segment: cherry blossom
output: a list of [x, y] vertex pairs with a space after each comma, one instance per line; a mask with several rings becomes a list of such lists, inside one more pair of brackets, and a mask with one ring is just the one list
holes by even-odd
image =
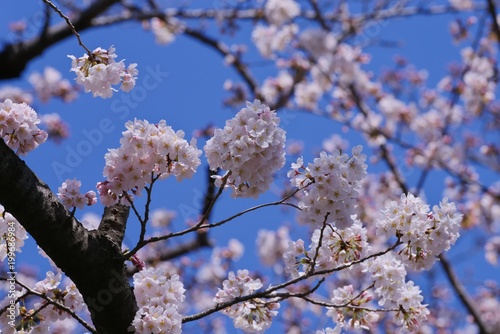
[[433, 206], [433, 212], [429, 212], [429, 206], [424, 203], [421, 199], [411, 194], [406, 195], [402, 193], [399, 205], [395, 200], [389, 204], [383, 212], [384, 217], [377, 222], [377, 227], [380, 234], [387, 237], [396, 236], [406, 247], [400, 252], [402, 261], [415, 270], [430, 269], [436, 259], [436, 256], [449, 249], [455, 242], [459, 236], [459, 230], [462, 217], [457, 211], [454, 203], [449, 203], [447, 197], [443, 199], [439, 206]]
[[156, 43], [161, 44], [167, 44], [172, 43], [175, 39], [176, 35], [182, 32], [185, 26], [178, 20], [174, 18], [169, 18], [168, 21], [155, 17], [151, 19], [150, 24], [151, 30], [155, 36]]
[[395, 322], [402, 330], [412, 332], [419, 328], [420, 324], [426, 320], [429, 312], [425, 305], [421, 304], [423, 298], [419, 289], [412, 281], [405, 282], [407, 273], [402, 262], [397, 259], [392, 253], [387, 253], [365, 263], [365, 271], [370, 273], [374, 280], [374, 284], [375, 292], [379, 298], [378, 304], [387, 308], [397, 309], [396, 313]]
[[8, 99], [15, 103], [23, 103], [23, 102], [29, 105], [33, 104], [33, 96], [28, 92], [18, 87], [12, 86], [7, 86], [0, 88], [0, 102], [4, 101]]
[[273, 24], [280, 25], [292, 19], [297, 16], [300, 12], [300, 6], [296, 1], [292, 0], [268, 0], [265, 5], [264, 10], [265, 15], [268, 21]]
[[97, 200], [96, 197], [96, 193], [93, 191], [89, 191], [85, 194], [81, 194], [80, 191], [81, 182], [75, 179], [72, 180], [68, 179], [62, 183], [62, 186], [58, 188], [58, 197], [66, 208], [67, 209], [77, 208], [82, 209], [85, 205], [90, 206], [96, 204]]
[[177, 212], [175, 211], [163, 209], [158, 209], [154, 211], [153, 210], [151, 217], [151, 222], [152, 226], [159, 228], [164, 227], [168, 227], [176, 217], [177, 216]]
[[[26, 306], [19, 307], [19, 313], [17, 321], [17, 328], [23, 328], [26, 333], [45, 333], [52, 332], [60, 325], [59, 322], [72, 319], [72, 317], [68, 312], [49, 302], [45, 299], [41, 299], [34, 303], [32, 307]], [[42, 294], [53, 302], [66, 307], [74, 312], [89, 312], [83, 300], [82, 296], [74, 284], [70, 279], [66, 278], [62, 284], [63, 277], [61, 272], [48, 271], [44, 279], [35, 283], [32, 289], [35, 293]], [[71, 325], [75, 326], [75, 322], [69, 321], [65, 329], [70, 328]], [[2, 329], [13, 329], [10, 325]]]
[[287, 227], [280, 227], [277, 231], [261, 230], [258, 233], [256, 244], [259, 255], [261, 259], [262, 263], [268, 266], [273, 266], [281, 261], [283, 257], [284, 252], [288, 250], [288, 244], [290, 239]]
[[500, 236], [493, 236], [495, 237], [491, 237], [485, 245], [485, 257], [487, 261], [493, 265], [498, 265], [498, 260], [500, 252]]
[[[277, 310], [280, 306], [278, 303], [266, 301], [257, 298], [235, 304], [221, 311], [231, 317], [236, 328], [240, 328], [244, 331], [250, 333], [260, 333], [269, 328], [272, 322], [272, 318], [277, 314]], [[230, 272], [227, 280], [223, 281], [223, 289], [219, 289], [214, 299], [215, 303], [222, 303], [229, 302], [238, 297], [249, 295], [259, 290], [262, 286], [260, 279], [252, 279], [249, 275], [248, 270], [238, 270], [237, 274]]]
[[369, 253], [370, 248], [367, 242], [367, 231], [362, 226], [361, 221], [355, 220], [351, 226], [341, 229], [337, 228], [332, 224], [324, 224], [325, 228], [315, 229], [312, 235], [311, 242], [306, 252], [303, 240], [289, 242], [288, 249], [283, 255], [286, 266], [285, 271], [295, 278], [314, 271], [330, 270], [342, 264], [349, 263], [360, 259]]
[[259, 25], [255, 27], [252, 34], [252, 38], [262, 56], [269, 58], [273, 58], [276, 52], [286, 50], [284, 49], [288, 46], [298, 30], [298, 26], [294, 24], [284, 25], [285, 26], [280, 27], [273, 25], [269, 26], [265, 26]]
[[111, 86], [120, 84], [123, 91], [128, 92], [134, 87], [138, 71], [136, 68], [137, 64], [131, 64], [126, 68], [123, 60], [117, 63], [114, 58], [116, 58], [115, 49], [112, 47], [107, 50], [100, 48], [95, 49], [91, 55], [86, 54], [78, 59], [72, 55], [67, 55], [72, 61], [72, 66], [71, 70], [77, 74], [76, 82], [84, 87], [85, 92], [92, 92], [94, 97], [110, 98], [116, 90]]
[[41, 122], [45, 127], [48, 134], [48, 139], [54, 140], [57, 143], [61, 142], [64, 139], [68, 138], [70, 134], [69, 131], [69, 127], [67, 123], [66, 124], [56, 112], [51, 114], [45, 114], [40, 117]]
[[347, 327], [354, 329], [362, 329], [369, 330], [371, 325], [373, 325], [377, 321], [379, 317], [377, 313], [366, 310], [374, 296], [365, 291], [361, 292], [355, 290], [352, 285], [348, 285], [335, 289], [333, 292], [333, 296], [330, 301], [335, 305], [343, 305], [348, 304], [346, 307], [342, 306], [328, 308], [327, 315], [333, 318], [339, 328]]
[[[148, 184], [159, 178], [164, 179], [173, 174], [179, 180], [193, 175], [200, 163], [199, 157], [202, 152], [196, 148], [196, 142], [193, 138], [190, 144], [185, 140], [183, 131], [175, 131], [162, 120], [157, 124], [152, 124], [145, 120], [136, 120], [125, 123], [127, 130], [123, 132], [123, 136], [120, 141], [121, 147], [117, 149], [110, 149], [105, 156], [106, 163], [103, 174], [108, 180], [98, 183], [97, 187], [101, 201], [108, 206], [118, 202], [124, 192], [132, 191], [137, 195]], [[123, 203], [129, 203], [128, 199]]]
[[[210, 168], [214, 170], [220, 168], [229, 172], [226, 185], [232, 188], [234, 197], [256, 197], [268, 189], [273, 180], [273, 173], [284, 165], [285, 145], [285, 131], [279, 127], [280, 120], [268, 106], [262, 104], [256, 99], [253, 103], [247, 102], [246, 108], [241, 109], [234, 118], [227, 121], [224, 129], [216, 129], [212, 138], [208, 140], [204, 148]], [[219, 187], [222, 182], [221, 177], [217, 177], [216, 183]]]
[[5, 211], [4, 207], [0, 204], [0, 261], [4, 261], [7, 257], [12, 258], [15, 256], [15, 252], [21, 252], [21, 249], [24, 245], [24, 240], [28, 238], [27, 232], [21, 224], [9, 213]]
[[134, 284], [134, 292], [139, 308], [132, 323], [135, 328], [136, 333], [150, 334], [151, 332], [160, 333], [181, 333], [181, 325], [182, 317], [179, 313], [179, 307], [185, 298], [184, 294], [185, 290], [177, 274], [167, 278], [163, 270], [150, 267], [140, 271], [133, 276]]
[[41, 122], [34, 110], [25, 103], [15, 103], [8, 99], [1, 103], [0, 104], [0, 136], [11, 149], [21, 155], [25, 155], [32, 150], [36, 148], [46, 140], [48, 136], [47, 132], [39, 129], [37, 125]]
[[43, 74], [36, 72], [32, 73], [29, 78], [29, 81], [33, 86], [39, 99], [43, 102], [46, 102], [53, 97], [58, 97], [67, 103], [72, 101], [78, 96], [75, 90], [67, 79], [63, 79], [61, 73], [52, 67], [45, 67]]
[[355, 200], [358, 196], [358, 191], [360, 187], [360, 182], [366, 175], [365, 155], [361, 153], [362, 148], [359, 146], [352, 149], [352, 156], [336, 151], [331, 155], [321, 151], [320, 156], [306, 167], [303, 163], [303, 159], [299, 158], [296, 163], [292, 165], [292, 170], [288, 172], [288, 176], [291, 180], [292, 185], [299, 189], [306, 187], [303, 191], [299, 203], [301, 210], [298, 214], [297, 220], [304, 224], [311, 224], [317, 227], [325, 223], [330, 223], [341, 229], [352, 225], [352, 215], [356, 206]]

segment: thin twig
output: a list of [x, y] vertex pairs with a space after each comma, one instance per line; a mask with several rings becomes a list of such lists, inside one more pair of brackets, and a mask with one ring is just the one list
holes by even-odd
[[81, 39], [80, 35], [76, 30], [70, 19], [54, 4], [49, 0], [43, 0], [43, 1], [62, 17], [66, 22], [69, 27], [73, 33], [77, 38], [79, 45], [83, 47], [90, 57], [92, 57], [92, 53], [83, 43]]
[[[29, 294], [37, 296], [47, 301], [47, 303], [53, 305], [62, 310], [68, 313], [83, 326], [92, 333], [97, 334], [97, 331], [90, 325], [73, 311], [73, 310], [66, 306], [52, 299], [45, 294], [33, 290], [21, 282], [16, 279], [15, 282], [22, 287], [28, 291], [24, 296], [28, 296]], [[0, 280], [5, 280], [4, 278], [0, 278]], [[45, 308], [47, 304], [43, 306]]]
[[265, 290], [256, 292], [252, 294], [238, 297], [231, 301], [218, 304], [213, 307], [193, 315], [184, 317], [182, 320], [183, 323], [194, 321], [202, 318], [231, 306], [235, 304], [257, 298], [276, 298], [274, 292], [312, 277], [321, 276], [346, 269], [352, 266], [363, 262], [369, 259], [383, 255], [395, 249], [400, 243], [396, 242], [395, 244], [383, 251], [369, 255], [361, 259], [350, 262], [331, 269], [320, 270], [310, 274], [305, 274], [275, 286], [272, 286]]

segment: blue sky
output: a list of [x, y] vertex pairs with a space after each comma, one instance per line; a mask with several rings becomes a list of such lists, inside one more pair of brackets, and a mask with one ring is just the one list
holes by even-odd
[[[29, 154], [24, 160], [55, 192], [63, 179], [76, 177], [82, 181], [82, 191], [95, 190], [95, 184], [102, 179], [104, 156], [108, 148], [117, 148], [125, 120], [142, 117], [153, 122], [163, 119], [176, 130], [184, 130], [188, 139], [194, 131], [212, 123], [221, 128], [226, 120], [234, 115], [234, 110], [223, 108], [222, 101], [227, 96], [222, 87], [225, 79], [240, 80], [232, 69], [224, 66], [219, 55], [187, 37], [180, 36], [169, 46], [156, 46], [153, 35], [135, 23], [125, 23], [115, 27], [96, 29], [82, 33], [82, 40], [90, 48], [115, 46], [118, 59], [126, 59], [126, 63], [137, 62], [139, 71], [138, 87], [144, 87], [144, 78], [153, 68], [162, 72], [157, 87], [130, 95], [132, 103], [127, 106], [125, 93], [118, 92], [111, 99], [103, 100], [82, 92], [77, 100], [69, 105], [56, 100], [46, 104], [37, 103], [33, 106], [38, 113], [59, 113], [71, 127], [71, 137], [60, 144], [48, 142]], [[403, 55], [418, 68], [426, 68], [429, 73], [428, 86], [434, 86], [444, 74], [450, 61], [460, 59], [459, 50], [452, 42], [448, 32], [449, 16], [399, 19], [380, 25], [382, 33], [370, 36], [400, 43], [400, 48], [369, 47], [365, 51], [373, 55], [368, 69], [378, 73], [382, 68], [391, 66], [394, 53]], [[223, 247], [231, 237], [245, 241], [245, 256], [237, 265], [245, 268], [256, 264], [255, 239], [260, 228], [276, 230], [284, 220], [293, 221], [293, 215], [281, 215], [279, 209], [271, 208], [247, 215], [211, 232], [211, 237]], [[287, 114], [287, 120], [284, 126], [288, 139], [301, 139], [306, 143], [305, 161], [309, 161], [320, 148], [322, 141], [335, 133], [342, 134], [338, 125], [326, 119], [302, 113]], [[178, 184], [174, 179], [163, 181], [157, 185], [154, 196], [154, 206], [175, 210], [197, 209], [196, 197], [204, 190], [205, 171], [201, 167], [195, 177]], [[81, 56], [85, 52], [77, 43], [76, 38], [70, 38], [51, 48], [30, 64], [20, 80], [0, 83], [0, 87], [9, 83], [27, 88], [27, 76], [34, 71], [42, 71], [45, 66], [51, 66], [62, 72], [64, 77], [73, 80], [73, 73], [69, 72], [71, 62], [67, 55]], [[3, 9], [0, 13], [0, 36], [8, 36], [6, 24], [22, 18], [36, 26], [41, 8], [40, 2], [9, 2], [3, 3]], [[254, 205], [278, 199], [277, 195], [271, 192], [255, 200], [232, 200], [227, 193], [216, 206], [214, 221]], [[64, 174], [55, 172], [54, 166], [60, 163], [68, 166], [68, 152], [77, 151], [83, 141], [89, 141], [85, 133], [95, 133], [99, 128], [103, 139], [91, 145], [90, 152]], [[31, 238], [17, 262], [32, 266], [41, 263]], [[436, 204], [442, 195], [442, 182], [435, 183], [439, 186], [425, 188], [430, 203]], [[276, 68], [270, 63], [256, 68], [260, 83], [267, 76], [277, 74]], [[486, 264], [483, 271], [474, 273], [476, 279], [487, 277], [493, 278], [499, 273]], [[136, 237], [136, 221], [131, 219], [127, 238], [131, 244]], [[451, 254], [461, 253], [471, 246], [464, 238]], [[359, 143], [359, 136], [351, 133], [345, 134], [354, 146]], [[443, 180], [441, 174], [432, 174], [428, 184]], [[255, 50], [251, 49], [247, 60], [258, 60]], [[103, 207], [99, 205], [88, 210], [101, 214]], [[181, 229], [183, 222], [178, 218], [174, 226]], [[462, 273], [469, 265], [463, 262], [459, 267]], [[378, 170], [378, 166], [369, 165], [368, 170]], [[480, 253], [474, 260], [484, 262]], [[198, 148], [203, 148], [204, 142], [198, 142]], [[242, 41], [236, 37], [229, 43]], [[248, 26], [242, 30], [248, 34]]]

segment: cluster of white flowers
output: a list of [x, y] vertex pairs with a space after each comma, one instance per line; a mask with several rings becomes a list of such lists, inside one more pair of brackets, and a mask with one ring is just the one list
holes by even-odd
[[50, 114], [45, 114], [40, 117], [41, 122], [45, 127], [49, 140], [53, 140], [57, 143], [61, 142], [60, 141], [69, 137], [69, 127], [67, 123], [65, 123], [57, 113], [52, 113]]
[[261, 93], [265, 100], [266, 104], [275, 104], [280, 94], [285, 94], [290, 91], [293, 85], [293, 78], [289, 72], [285, 71], [280, 71], [277, 77], [271, 77], [266, 79], [263, 84], [261, 88]]
[[85, 205], [89, 206], [93, 205], [97, 203], [96, 194], [94, 191], [89, 191], [85, 194], [80, 194], [81, 181], [74, 179], [72, 180], [68, 179], [62, 183], [62, 186], [58, 188], [58, 191], [57, 195], [67, 210], [68, 209], [77, 208], [82, 209]]
[[[272, 322], [272, 317], [277, 315], [277, 309], [281, 306], [277, 303], [263, 300], [256, 298], [250, 300], [234, 304], [221, 311], [233, 319], [234, 326], [241, 329], [246, 332], [251, 333], [261, 333], [270, 327]], [[252, 279], [249, 275], [248, 270], [238, 270], [237, 275], [233, 272], [229, 272], [228, 279], [223, 281], [223, 289], [219, 289], [213, 301], [219, 304], [233, 301], [236, 298], [249, 295], [259, 290], [262, 286], [260, 279]]]
[[300, 14], [300, 6], [296, 1], [292, 0], [267, 0], [264, 9], [265, 16], [270, 23], [276, 25], [281, 25], [291, 20]]
[[263, 264], [269, 266], [273, 266], [278, 263], [278, 261], [282, 259], [284, 254], [288, 249], [288, 244], [290, 240], [288, 228], [283, 226], [276, 231], [264, 230], [259, 230], [256, 244], [259, 256]]
[[[48, 271], [44, 280], [37, 282], [34, 287], [33, 290], [43, 294], [76, 312], [82, 311], [85, 307], [82, 295], [80, 293], [73, 282], [68, 278], [65, 279], [65, 286], [64, 290], [58, 288], [62, 279], [62, 275], [60, 271], [56, 272]], [[57, 306], [44, 308], [43, 317], [49, 323], [72, 316], [65, 312], [62, 312]], [[35, 310], [47, 302], [43, 301], [34, 305]]]
[[67, 79], [63, 79], [61, 73], [52, 67], [45, 67], [43, 74], [36, 72], [30, 75], [29, 81], [33, 86], [39, 98], [42, 102], [46, 102], [53, 97], [58, 97], [67, 102], [73, 101], [78, 96], [75, 90]]
[[36, 148], [48, 138], [48, 133], [38, 128], [38, 124], [41, 122], [34, 110], [25, 103], [15, 103], [8, 99], [1, 103], [0, 101], [0, 136], [11, 149], [16, 151], [17, 154], [24, 155]]
[[336, 228], [335, 226], [328, 224], [323, 228], [314, 230], [308, 252], [306, 251], [302, 240], [289, 242], [288, 249], [283, 255], [285, 262], [285, 271], [294, 278], [301, 276], [313, 269], [317, 271], [330, 270], [342, 264], [350, 263], [360, 259], [370, 250], [367, 241], [367, 230], [363, 228], [360, 221], [355, 220], [352, 225], [343, 229]]
[[[244, 253], [244, 245], [236, 239], [233, 238], [228, 241], [228, 245], [225, 247], [215, 247], [213, 250], [209, 261], [202, 265], [196, 274], [196, 281], [202, 284], [208, 284], [219, 285], [227, 276], [227, 269], [233, 262], [238, 260]], [[212, 301], [213, 297], [211, 294], [208, 301], [206, 298], [205, 302], [211, 301], [208, 305], [212, 306]]]
[[474, 8], [474, 1], [472, 0], [449, 0], [450, 5], [456, 9], [459, 10], [470, 10]]
[[[360, 292], [355, 290], [352, 284], [337, 288], [333, 292], [333, 296], [331, 300], [334, 305], [338, 305], [339, 307], [328, 307], [327, 316], [331, 316], [337, 324], [337, 328], [349, 327], [355, 329], [361, 329], [370, 330], [369, 326], [377, 321], [379, 317], [377, 313], [370, 311], [366, 309], [373, 298], [371, 294], [366, 291]], [[346, 305], [347, 301], [347, 306], [340, 307], [342, 305]]]
[[488, 262], [493, 265], [498, 265], [498, 260], [500, 253], [500, 236], [492, 236], [486, 243], [484, 248], [485, 250], [485, 257]]
[[403, 263], [391, 252], [369, 260], [363, 263], [364, 270], [373, 276], [375, 292], [379, 298], [378, 304], [388, 309], [392, 309], [397, 310], [395, 321], [398, 326], [408, 331], [412, 331], [419, 328], [423, 321], [427, 319], [429, 312], [425, 305], [421, 304], [423, 298], [418, 286], [414, 285], [413, 281], [404, 282], [407, 274]]
[[[8, 317], [1, 317], [0, 324], [5, 333], [54, 333], [59, 332], [58, 327], [64, 330], [64, 333], [71, 331], [71, 328], [75, 328], [77, 323], [69, 313], [56, 306], [49, 303], [44, 299], [40, 298], [38, 302], [34, 303], [30, 309], [27, 303], [18, 303], [19, 314], [15, 321], [16, 326], [12, 326], [12, 323], [7, 324]], [[32, 290], [44, 295], [59, 304], [67, 307], [76, 313], [81, 312], [89, 313], [82, 296], [72, 281], [66, 277], [62, 283], [62, 275], [60, 271], [54, 272], [48, 271], [45, 278], [41, 281], [32, 281], [32, 277], [25, 276], [20, 273], [18, 279], [28, 286], [33, 286]], [[18, 289], [17, 294], [20, 298], [25, 295], [26, 289]], [[6, 301], [10, 301], [7, 297]]]
[[168, 278], [163, 270], [151, 267], [140, 271], [133, 276], [134, 286], [134, 293], [139, 308], [132, 323], [137, 333], [141, 334], [160, 333], [181, 333], [182, 316], [179, 312], [179, 306], [185, 299], [185, 290], [182, 283], [176, 274]]
[[332, 154], [321, 152], [319, 158], [314, 159], [313, 163], [305, 167], [302, 158], [298, 158], [297, 162], [292, 165], [292, 170], [288, 172], [288, 176], [291, 180], [292, 185], [300, 189], [307, 185], [307, 189], [302, 190], [302, 197], [299, 203], [301, 210], [298, 214], [298, 221], [318, 227], [326, 223], [330, 223], [341, 229], [348, 227], [353, 223], [352, 216], [356, 207], [355, 200], [358, 196], [358, 191], [360, 187], [360, 182], [366, 175], [366, 156], [361, 154], [362, 146], [352, 148], [352, 156], [336, 151]]
[[129, 92], [135, 85], [136, 79], [138, 72], [136, 68], [137, 64], [131, 64], [126, 68], [123, 60], [116, 62], [114, 58], [116, 58], [115, 49], [111, 47], [107, 50], [100, 48], [95, 49], [90, 56], [87, 54], [79, 58], [71, 55], [67, 55], [72, 61], [72, 67], [71, 71], [75, 72], [77, 76], [76, 82], [84, 87], [85, 92], [92, 92], [94, 97], [98, 96], [102, 98], [110, 98], [116, 90], [111, 86], [121, 84], [122, 91]]
[[11, 258], [14, 254], [14, 252], [21, 252], [21, 249], [24, 244], [24, 240], [28, 238], [27, 232], [21, 224], [9, 213], [5, 211], [3, 206], [0, 204], [0, 261], [4, 261], [8, 254]]
[[108, 180], [98, 183], [98, 189], [101, 201], [104, 205], [109, 206], [120, 200], [120, 196], [125, 192], [133, 190], [135, 194], [139, 194], [146, 184], [151, 183], [154, 178], [166, 178], [171, 175], [175, 175], [178, 180], [192, 176], [201, 162], [199, 158], [202, 152], [196, 148], [196, 142], [193, 138], [190, 144], [185, 140], [183, 131], [175, 131], [162, 120], [157, 124], [150, 124], [149, 121], [136, 120], [125, 123], [127, 130], [123, 132], [123, 136], [120, 141], [121, 147], [117, 149], [110, 149], [105, 156], [106, 163], [103, 174]]
[[[254, 103], [247, 102], [246, 107], [240, 110], [235, 117], [227, 121], [224, 129], [216, 129], [213, 137], [208, 140], [204, 148], [210, 168], [215, 171], [219, 168], [231, 172], [225, 185], [233, 188], [233, 197], [256, 197], [267, 190], [272, 182], [274, 172], [283, 167], [285, 152], [285, 131], [278, 126], [280, 121], [275, 112], [270, 110], [268, 106], [261, 104], [259, 100], [255, 100]], [[222, 182], [222, 177], [218, 176], [215, 184], [220, 186]]]
[[177, 212], [175, 211], [163, 209], [157, 209], [152, 212], [151, 217], [151, 224], [153, 227], [160, 228], [167, 228], [176, 217], [177, 216]]
[[273, 57], [275, 52], [284, 50], [290, 43], [298, 31], [298, 26], [295, 24], [289, 24], [280, 27], [273, 25], [269, 26], [257, 25], [252, 32], [252, 39], [262, 56], [269, 58]]
[[151, 19], [150, 26], [151, 30], [155, 36], [156, 43], [161, 44], [168, 44], [174, 41], [177, 34], [181, 33], [184, 29], [184, 25], [178, 20], [172, 17], [170, 17], [167, 21], [156, 17]]
[[0, 89], [0, 101], [4, 101], [8, 99], [9, 99], [13, 102], [18, 103], [23, 103], [23, 102], [29, 105], [33, 104], [33, 97], [30, 92], [24, 90], [18, 87], [12, 86], [5, 86], [1, 88]]
[[382, 212], [384, 217], [377, 222], [378, 233], [387, 237], [397, 236], [404, 245], [404, 250], [400, 252], [400, 259], [407, 265], [415, 270], [429, 269], [435, 261], [437, 256], [451, 247], [455, 242], [459, 236], [459, 231], [462, 215], [458, 213], [454, 203], [449, 203], [445, 197], [438, 206], [433, 206], [433, 212], [429, 212], [429, 206], [424, 203], [421, 199], [411, 194], [406, 195], [402, 193], [400, 204], [393, 200]]
[[464, 87], [463, 88], [462, 99], [465, 101], [466, 107], [469, 111], [475, 114], [480, 113], [484, 105], [494, 100], [496, 85], [494, 77], [495, 77], [495, 61], [476, 53], [471, 48], [467, 48], [462, 51], [462, 56], [464, 64], [467, 66], [467, 70], [463, 76]]

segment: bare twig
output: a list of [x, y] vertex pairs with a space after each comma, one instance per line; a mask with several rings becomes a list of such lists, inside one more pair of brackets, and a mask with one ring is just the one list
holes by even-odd
[[274, 298], [277, 296], [274, 292], [312, 277], [325, 275], [328, 274], [346, 269], [352, 266], [363, 262], [369, 259], [383, 255], [395, 249], [400, 243], [396, 242], [394, 245], [383, 251], [372, 254], [361, 259], [344, 264], [332, 269], [319, 270], [312, 273], [303, 275], [275, 286], [272, 286], [263, 291], [259, 291], [249, 295], [237, 297], [233, 300], [224, 303], [218, 304], [213, 307], [193, 315], [184, 317], [182, 321], [184, 323], [197, 320], [224, 309], [238, 303], [250, 300], [256, 298]]
[[[83, 326], [92, 333], [97, 334], [97, 331], [90, 325], [73, 311], [73, 310], [66, 306], [52, 299], [45, 294], [33, 290], [23, 283], [16, 279], [15, 282], [22, 287], [27, 290], [26, 296], [30, 295], [34, 295], [44, 299], [47, 303], [44, 307], [48, 304], [52, 305], [68, 313]], [[0, 278], [0, 280], [7, 280], [4, 278]]]
[[90, 57], [92, 57], [92, 53], [84, 44], [81, 39], [80, 35], [76, 30], [73, 24], [69, 18], [54, 4], [49, 0], [43, 0], [43, 1], [62, 17], [66, 22], [72, 32], [77, 38], [79, 45], [83, 47]]

